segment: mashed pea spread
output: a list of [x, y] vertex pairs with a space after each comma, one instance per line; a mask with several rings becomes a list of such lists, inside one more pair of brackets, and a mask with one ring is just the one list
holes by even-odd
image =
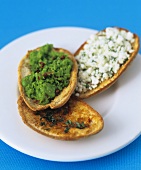
[[68, 55], [62, 52], [55, 51], [52, 44], [48, 44], [41, 47], [37, 50], [31, 51], [29, 54], [29, 65], [31, 72], [31, 74], [23, 78], [22, 79], [22, 85], [27, 96], [28, 97], [34, 100], [39, 104], [45, 105], [46, 104], [50, 103], [51, 100], [55, 98], [55, 96], [59, 95], [61, 91], [62, 91], [64, 87], [68, 86], [72, 68], [73, 64], [73, 62], [69, 59]]

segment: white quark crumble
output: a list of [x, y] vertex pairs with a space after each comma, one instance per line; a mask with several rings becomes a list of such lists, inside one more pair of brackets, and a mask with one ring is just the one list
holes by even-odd
[[75, 93], [76, 96], [79, 96], [79, 93], [83, 93], [89, 90], [91, 90], [97, 87], [99, 83], [100, 83], [105, 80], [112, 77], [118, 71], [121, 66], [121, 65], [125, 63], [125, 61], [129, 59], [131, 53], [134, 51], [132, 47], [132, 43], [135, 41], [134, 36], [131, 32], [127, 32], [123, 30], [120, 30], [116, 28], [106, 28], [105, 32], [103, 31], [100, 32], [96, 35], [91, 35], [84, 47], [84, 49], [80, 51], [76, 58], [78, 65], [79, 70], [78, 71], [78, 81]]

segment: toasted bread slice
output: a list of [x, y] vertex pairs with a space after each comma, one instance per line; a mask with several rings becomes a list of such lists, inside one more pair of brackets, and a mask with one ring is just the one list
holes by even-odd
[[[18, 69], [18, 85], [20, 93], [25, 102], [29, 108], [35, 111], [37, 110], [41, 110], [45, 109], [49, 107], [53, 109], [60, 107], [66, 103], [68, 101], [76, 86], [77, 80], [77, 63], [73, 55], [68, 50], [61, 48], [54, 48], [55, 51], [59, 52], [63, 52], [68, 55], [68, 57], [72, 60], [73, 64], [72, 70], [71, 71], [71, 75], [68, 86], [63, 89], [60, 93], [60, 94], [55, 97], [51, 102], [45, 105], [42, 105], [27, 97], [25, 94], [22, 84], [22, 78], [30, 74], [31, 73], [29, 65], [29, 55], [31, 51], [28, 51], [28, 52], [24, 58], [20, 61]], [[34, 50], [38, 50], [40, 48], [38, 48]]]
[[[85, 92], [80, 92], [79, 97], [80, 98], [87, 98], [103, 91], [110, 87], [110, 86], [116, 82], [116, 81], [120, 76], [127, 68], [129, 65], [133, 60], [136, 56], [139, 50], [139, 45], [140, 47], [139, 41], [139, 37], [135, 34], [133, 34], [134, 40], [134, 41], [131, 45], [134, 51], [135, 52], [130, 53], [130, 57], [129, 58], [124, 64], [120, 66], [119, 70], [111, 77], [105, 80], [100, 83], [99, 83], [97, 87], [92, 89], [93, 90], [88, 90]], [[83, 43], [80, 47], [75, 53], [74, 56], [76, 57], [80, 52], [80, 51], [84, 49], [84, 46], [88, 43], [87, 41]], [[121, 31], [122, 30], [127, 31], [125, 32], [129, 32], [128, 30], [121, 28], [114, 27]], [[97, 36], [99, 33], [98, 31]], [[103, 30], [104, 32], [106, 31], [104, 30]]]
[[31, 128], [39, 133], [52, 138], [64, 140], [74, 140], [92, 135], [93, 135], [99, 132], [103, 129], [104, 123], [103, 119], [100, 114], [87, 104], [81, 100], [77, 98], [71, 98], [65, 105], [60, 108], [56, 109], [51, 109], [49, 108], [45, 110], [39, 111], [34, 111], [29, 108], [28, 107], [25, 103], [22, 97], [20, 96], [17, 102], [18, 104], [18, 109], [24, 123]]

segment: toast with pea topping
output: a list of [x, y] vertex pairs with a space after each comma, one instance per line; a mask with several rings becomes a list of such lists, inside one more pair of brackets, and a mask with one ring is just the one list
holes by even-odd
[[135, 34], [125, 29], [121, 28], [113, 27], [109, 27], [102, 31], [98, 32], [98, 33], [91, 36], [87, 41], [83, 43], [80, 47], [75, 53], [74, 55], [78, 63], [78, 82], [75, 91], [75, 95], [79, 97], [80, 98], [87, 98], [101, 92], [109, 87], [116, 82], [116, 81], [120, 76], [127, 68], [136, 56], [138, 52], [140, 44], [139, 43], [139, 37]]
[[18, 109], [24, 123], [31, 128], [37, 132], [49, 137], [56, 139], [65, 140], [74, 140], [92, 135], [93, 135], [99, 132], [103, 129], [104, 123], [103, 119], [100, 114], [87, 104], [83, 101], [77, 98], [73, 97], [71, 97], [69, 101], [64, 105], [61, 107], [56, 109], [52, 109], [48, 108], [44, 110], [36, 111], [31, 110], [26, 104], [21, 96], [20, 96], [17, 102], [18, 104]]
[[20, 61], [18, 69], [18, 85], [20, 93], [20, 94], [25, 102], [29, 108], [35, 111], [37, 110], [41, 110], [45, 109], [49, 107], [53, 109], [60, 107], [66, 103], [68, 101], [76, 86], [77, 80], [77, 63], [74, 57], [70, 52], [65, 49], [59, 48], [54, 48], [52, 44], [47, 44], [34, 50], [28, 51], [28, 52], [24, 58]]

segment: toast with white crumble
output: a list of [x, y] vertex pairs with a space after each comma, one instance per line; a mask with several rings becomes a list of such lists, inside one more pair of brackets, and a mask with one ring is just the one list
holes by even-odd
[[138, 36], [123, 28], [111, 27], [99, 32], [96, 34], [91, 36], [87, 41], [82, 44], [78, 50], [74, 54], [76, 59], [78, 63], [78, 81], [77, 86], [74, 94], [80, 98], [87, 98], [101, 92], [106, 89], [110, 87], [111, 85], [115, 83], [115, 82], [126, 69], [136, 56], [139, 50], [139, 38]]

